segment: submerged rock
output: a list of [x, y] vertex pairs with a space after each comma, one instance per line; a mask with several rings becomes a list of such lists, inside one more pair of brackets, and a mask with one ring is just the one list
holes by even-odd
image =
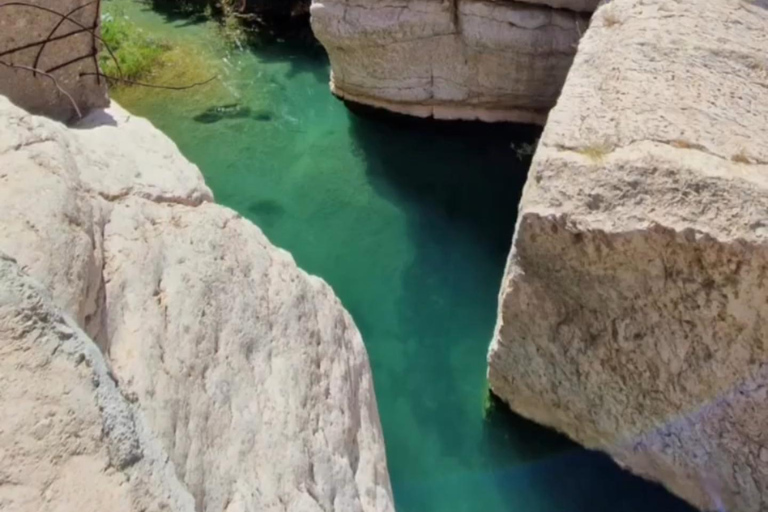
[[[144, 120], [127, 114], [115, 105], [88, 117], [74, 130], [24, 112], [0, 96], [0, 250], [12, 256], [97, 343], [114, 373], [116, 392], [128, 398], [134, 412], [180, 483], [179, 506], [164, 502], [172, 510], [184, 510], [193, 502], [194, 510], [207, 512], [276, 511], [392, 511], [393, 505], [369, 362], [357, 328], [326, 283], [299, 270], [289, 254], [272, 246], [257, 227], [229, 209], [215, 204], [197, 168], [184, 159], [174, 144]], [[29, 497], [6, 496], [12, 510], [38, 512], [43, 486], [29, 489]], [[18, 400], [38, 408], [38, 396], [22, 388], [29, 376], [10, 366], [2, 376], [19, 383]], [[69, 493], [57, 501], [58, 510], [80, 510], [79, 493]], [[47, 469], [29, 464], [25, 478], [48, 482]], [[13, 331], [2, 339], [6, 346], [22, 343], [25, 331]], [[130, 481], [161, 477], [137, 467]], [[10, 458], [0, 457], [0, 475], [14, 470]], [[103, 497], [100, 509], [118, 508], [118, 494], [113, 504]], [[48, 389], [51, 401], [69, 388]], [[74, 414], [88, 414], [86, 405], [76, 405]], [[0, 291], [12, 286], [2, 273]], [[112, 471], [103, 463], [98, 469], [108, 477]], [[95, 400], [89, 395], [84, 389], [82, 401]]]
[[614, 0], [596, 11], [555, 110], [551, 114], [537, 151], [521, 203], [518, 224], [502, 290], [497, 332], [489, 353], [489, 378], [492, 389], [520, 414], [561, 431], [589, 447], [605, 450], [628, 469], [659, 482], [703, 510], [760, 511], [768, 507], [768, 411], [766, 391], [768, 382], [768, 180], [768, 10], [755, 2], [718, 0], [693, 10], [689, 4], [663, 1]]
[[[588, 14], [515, 1], [498, 2], [478, 0], [315, 0], [311, 6], [313, 31], [328, 52], [332, 68], [331, 89], [340, 98], [405, 114], [446, 119], [477, 119], [487, 121], [511, 121], [543, 124], [549, 109], [554, 105], [575, 53], [581, 33], [587, 28]], [[586, 9], [594, 8], [594, 1], [572, 3]]]
[[238, 119], [250, 119], [258, 121], [270, 121], [274, 118], [271, 112], [264, 110], [260, 110], [254, 111], [249, 107], [236, 103], [211, 107], [192, 118], [197, 122], [205, 124], [212, 124], [223, 120]]

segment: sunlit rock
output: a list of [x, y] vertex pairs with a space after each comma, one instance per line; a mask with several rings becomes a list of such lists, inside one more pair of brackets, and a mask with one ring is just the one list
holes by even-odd
[[767, 399], [768, 327], [768, 172], [768, 11], [764, 2], [717, 0], [698, 10], [683, 2], [614, 0], [596, 11], [561, 95], [542, 136], [524, 192], [514, 242], [502, 288], [497, 332], [489, 356], [490, 387], [520, 414], [564, 432], [589, 447], [605, 450], [628, 469], [659, 482], [703, 510], [764, 511], [768, 500]]
[[[45, 118], [31, 116], [0, 96], [0, 249], [52, 294], [54, 301], [97, 341], [116, 380], [111, 385], [130, 402], [169, 465], [198, 512], [242, 512], [251, 510], [342, 511], [378, 512], [394, 510], [368, 357], [356, 326], [326, 283], [298, 269], [289, 253], [273, 247], [257, 227], [229, 209], [215, 204], [197, 168], [184, 159], [172, 142], [145, 120], [130, 115], [114, 104], [110, 109], [93, 113], [73, 130]], [[37, 400], [52, 400], [68, 388], [54, 387], [38, 398], [31, 383], [26, 395], [23, 384], [32, 377], [11, 365], [2, 376], [19, 385], [10, 406], [22, 402], [38, 408]], [[46, 486], [29, 489], [30, 500], [9, 496], [12, 511], [37, 512]], [[24, 324], [1, 339], [6, 350], [27, 341]], [[59, 498], [57, 510], [80, 510], [81, 494], [72, 492]], [[28, 463], [24, 479], [48, 482], [48, 468]], [[88, 470], [107, 480], [113, 474], [107, 465], [89, 461]], [[0, 456], [0, 475], [14, 471], [13, 459]], [[99, 499], [104, 508], [122, 510], [117, 494], [113, 505], [107, 497]], [[89, 415], [89, 424], [98, 425], [98, 417], [73, 405], [75, 414]], [[94, 460], [102, 461], [103, 443], [93, 443]], [[21, 315], [12, 302], [8, 315]], [[0, 275], [0, 290], [11, 286]], [[86, 388], [81, 399], [93, 405]], [[155, 478], [138, 470], [136, 478]], [[0, 442], [0, 451], [13, 445]]]
[[415, 116], [448, 119], [477, 119], [487, 121], [513, 121], [543, 124], [548, 111], [555, 103], [577, 48], [580, 35], [587, 27], [589, 14], [519, 2], [409, 0], [316, 0], [311, 7], [313, 31], [329, 53], [332, 70], [331, 89], [340, 98]]

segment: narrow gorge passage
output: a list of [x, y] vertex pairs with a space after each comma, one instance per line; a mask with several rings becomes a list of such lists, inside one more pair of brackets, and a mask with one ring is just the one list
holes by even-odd
[[503, 407], [486, 408], [486, 353], [495, 322], [497, 295], [515, 223], [515, 214], [530, 158], [518, 158], [515, 148], [536, 139], [537, 129], [518, 126], [368, 118], [351, 113], [328, 93], [328, 63], [321, 49], [277, 44], [252, 52], [226, 53], [210, 24], [168, 19], [130, 1], [112, 0], [105, 7], [128, 16], [150, 33], [179, 45], [193, 45], [196, 54], [220, 73], [220, 83], [184, 93], [139, 89], [116, 91], [115, 98], [131, 112], [148, 118], [177, 143], [184, 154], [200, 167], [217, 200], [257, 223], [275, 245], [290, 251], [301, 267], [328, 280], [360, 327], [371, 359], [398, 512], [637, 512], [689, 510], [660, 488], [624, 473], [604, 456], [588, 453], [555, 434], [514, 416]]

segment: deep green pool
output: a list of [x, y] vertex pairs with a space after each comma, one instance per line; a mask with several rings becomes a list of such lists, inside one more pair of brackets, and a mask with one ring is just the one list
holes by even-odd
[[[328, 65], [323, 52], [279, 43], [253, 52], [226, 53], [210, 24], [168, 19], [130, 1], [114, 0], [106, 8], [127, 15], [147, 30], [190, 50], [220, 74], [222, 83], [184, 93], [150, 90], [118, 92], [117, 97], [129, 111], [147, 117], [174, 140], [189, 159], [199, 165], [218, 201], [240, 212], [260, 226], [275, 244], [291, 251], [300, 266], [330, 282], [362, 332], [372, 363], [398, 512], [600, 512], [686, 510], [682, 504], [658, 488], [622, 472], [604, 457], [581, 450], [562, 438], [511, 415], [500, 406], [486, 414], [486, 353], [495, 321], [497, 293], [513, 231], [518, 200], [529, 162], [519, 160], [511, 144], [534, 139], [536, 130], [509, 126], [372, 119], [353, 115], [327, 92]], [[224, 118], [208, 108], [235, 103], [240, 107], [224, 109]]]

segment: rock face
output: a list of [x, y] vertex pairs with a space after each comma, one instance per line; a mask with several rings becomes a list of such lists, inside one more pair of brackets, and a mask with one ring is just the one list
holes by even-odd
[[[30, 116], [0, 97], [0, 250], [12, 256], [96, 342], [115, 375], [117, 388], [142, 418], [148, 435], [167, 458], [187, 500], [183, 503], [204, 512], [287, 511], [392, 511], [393, 506], [369, 363], [358, 330], [324, 281], [299, 271], [289, 254], [272, 246], [258, 228], [229, 209], [214, 204], [198, 170], [181, 156], [174, 145], [146, 121], [129, 115], [116, 106], [90, 115], [73, 131], [44, 118]], [[19, 501], [12, 510], [40, 510]], [[10, 334], [3, 343], [20, 343], [18, 334]], [[0, 459], [0, 473], [10, 470], [4, 457]], [[27, 377], [11, 373], [10, 377], [22, 383]], [[18, 398], [34, 404], [34, 395]]]
[[[109, 104], [106, 82], [96, 76], [80, 74], [98, 72], [98, 52], [101, 42], [93, 35], [99, 35], [100, 15], [99, 2], [88, 0], [28, 0], [24, 3], [41, 7], [37, 8], [15, 2], [0, 2], [0, 94], [9, 97], [14, 103], [31, 112], [68, 122], [78, 118], [77, 108], [83, 115], [93, 109], [105, 107]], [[32, 68], [46, 72], [48, 76], [31, 73]]]
[[[314, 0], [311, 7], [312, 29], [328, 52], [332, 66], [331, 89], [338, 96], [347, 100], [416, 116], [446, 119], [478, 119], [486, 121], [517, 121], [543, 124], [548, 111], [555, 103], [575, 53], [580, 35], [587, 28], [588, 15], [570, 10], [513, 1], [441, 0]], [[553, 3], [587, 9], [594, 8], [595, 1]]]
[[596, 10], [601, 0], [521, 0], [531, 4], [544, 5], [559, 9], [566, 9], [578, 12], [586, 12], [590, 13]]
[[558, 429], [587, 446], [605, 450], [624, 466], [665, 486], [702, 509], [756, 511], [768, 508], [768, 343], [768, 59], [768, 10], [764, 2], [717, 0], [700, 9], [661, 0], [614, 0], [596, 11], [556, 108], [551, 112], [522, 199], [517, 229], [501, 293], [498, 328], [489, 353], [489, 378], [492, 389], [520, 414]]
[[148, 428], [139, 409], [125, 398], [116, 385], [101, 352], [78, 326], [54, 305], [46, 291], [21, 271], [15, 261], [0, 253], [0, 441], [0, 509], [11, 512], [26, 511], [114, 511], [119, 512], [168, 510], [190, 512], [195, 511], [193, 498], [179, 481], [158, 440]]

